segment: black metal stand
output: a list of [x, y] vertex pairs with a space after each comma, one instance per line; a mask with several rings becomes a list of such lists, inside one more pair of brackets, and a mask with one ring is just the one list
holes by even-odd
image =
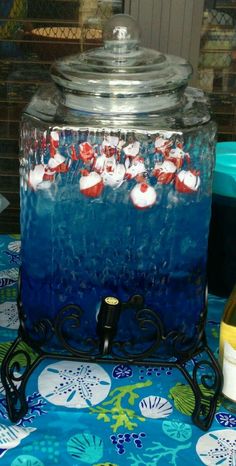
[[[222, 385], [222, 373], [217, 361], [207, 344], [205, 333], [206, 308], [202, 313], [197, 342], [190, 344], [184, 335], [174, 332], [166, 334], [161, 320], [157, 313], [150, 309], [145, 307], [142, 296], [133, 296], [127, 303], [122, 303], [115, 297], [104, 297], [98, 317], [97, 328], [97, 337], [84, 339], [80, 334], [75, 342], [71, 336], [70, 329], [76, 334], [80, 327], [83, 311], [79, 306], [71, 304], [61, 309], [53, 323], [48, 319], [40, 320], [30, 334], [25, 328], [26, 319], [19, 294], [18, 305], [20, 321], [18, 337], [12, 345], [5, 357], [2, 364], [1, 371], [2, 384], [6, 391], [7, 406], [9, 417], [13, 422], [20, 420], [26, 413], [28, 409], [25, 391], [27, 382], [34, 369], [46, 358], [73, 360], [85, 362], [114, 363], [127, 363], [140, 365], [174, 367], [180, 370], [193, 391], [195, 403], [192, 419], [193, 423], [201, 429], [206, 430], [211, 426], [215, 412]], [[145, 341], [146, 332], [151, 330], [151, 339], [147, 338], [147, 344], [145, 351], [140, 343], [136, 346], [133, 342], [121, 341], [117, 339], [117, 330], [120, 313], [130, 308], [134, 313], [136, 323], [141, 333], [140, 341]], [[52, 339], [59, 343], [60, 350], [51, 352], [46, 349]], [[26, 343], [35, 353], [35, 357], [31, 359], [30, 352], [22, 348], [22, 342]], [[190, 359], [193, 365], [187, 364]], [[22, 358], [26, 361], [22, 365]], [[166, 358], [166, 354], [172, 355]]]

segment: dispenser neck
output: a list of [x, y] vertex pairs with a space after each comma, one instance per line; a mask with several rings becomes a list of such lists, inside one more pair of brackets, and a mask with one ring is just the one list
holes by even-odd
[[98, 115], [108, 115], [112, 116], [121, 115], [136, 115], [152, 113], [160, 113], [176, 109], [184, 105], [185, 97], [184, 98], [185, 85], [176, 89], [165, 92], [152, 93], [142, 94], [134, 96], [130, 95], [112, 95], [100, 93], [93, 94], [84, 92], [70, 92], [69, 90], [63, 89], [61, 102], [63, 106], [67, 108], [67, 111]]

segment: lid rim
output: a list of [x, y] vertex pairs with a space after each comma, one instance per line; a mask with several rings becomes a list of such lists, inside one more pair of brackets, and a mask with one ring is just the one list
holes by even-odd
[[69, 89], [78, 93], [84, 92], [90, 85], [93, 90], [93, 94], [108, 95], [119, 99], [119, 95], [149, 96], [153, 94], [157, 95], [181, 92], [187, 85], [192, 72], [192, 66], [183, 58], [164, 54], [153, 49], [138, 47], [138, 28], [133, 18], [128, 15], [114, 15], [104, 28], [105, 45], [77, 55], [70, 56], [55, 62], [51, 69], [51, 77], [64, 93]]

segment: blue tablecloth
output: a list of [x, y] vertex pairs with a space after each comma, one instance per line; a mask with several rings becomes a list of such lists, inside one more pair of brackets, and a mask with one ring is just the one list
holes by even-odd
[[[114, 466], [165, 466], [169, 464], [176, 466], [199, 464], [236, 466], [236, 417], [219, 405], [212, 426], [208, 432], [204, 432], [192, 424], [191, 416], [194, 400], [191, 390], [181, 373], [175, 369], [166, 367], [153, 368], [122, 365], [95, 364], [49, 359], [40, 364], [31, 376], [27, 386], [27, 395], [29, 410], [26, 416], [14, 426], [8, 419], [3, 387], [0, 387], [0, 465], [9, 466], [95, 465]], [[16, 286], [17, 274], [20, 262], [20, 239], [15, 236], [0, 236], [0, 362], [2, 362], [6, 350], [17, 335], [18, 319], [16, 304]], [[224, 304], [224, 300], [211, 296], [209, 300], [207, 331], [209, 345], [217, 355], [219, 324]]]

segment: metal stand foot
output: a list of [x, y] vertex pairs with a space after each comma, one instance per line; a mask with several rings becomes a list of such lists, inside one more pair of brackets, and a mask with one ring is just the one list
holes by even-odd
[[[20, 336], [13, 343], [6, 354], [2, 363], [1, 370], [1, 381], [6, 393], [7, 409], [9, 417], [12, 422], [17, 422], [28, 412], [28, 405], [26, 399], [26, 385], [29, 377], [41, 360], [39, 355], [32, 358], [32, 349], [29, 354], [27, 350], [27, 346], [22, 343], [24, 343]], [[26, 349], [23, 349], [24, 345]]]

